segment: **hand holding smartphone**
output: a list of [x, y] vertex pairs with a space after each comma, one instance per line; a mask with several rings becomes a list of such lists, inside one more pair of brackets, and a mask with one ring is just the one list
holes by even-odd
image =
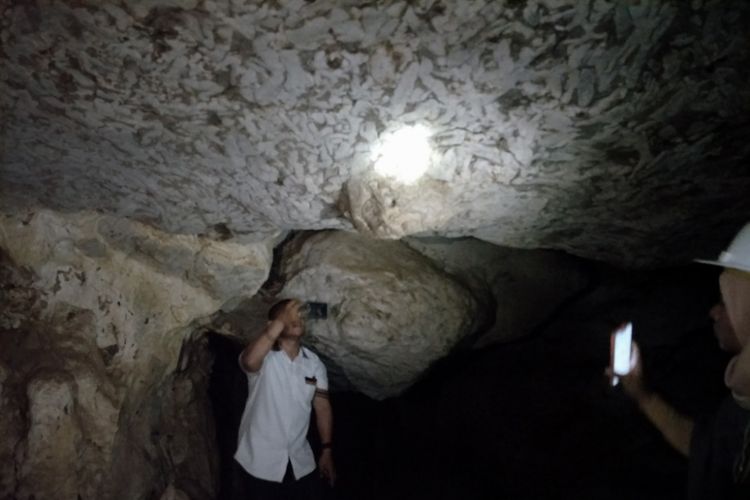
[[326, 303], [317, 302], [313, 302], [309, 301], [304, 303], [300, 309], [300, 312], [306, 320], [316, 320], [327, 319], [328, 307]]
[[611, 334], [610, 343], [610, 365], [612, 369], [612, 376], [611, 383], [613, 387], [619, 383], [619, 376], [627, 375], [631, 369], [632, 337], [633, 326], [630, 321], [620, 327]]

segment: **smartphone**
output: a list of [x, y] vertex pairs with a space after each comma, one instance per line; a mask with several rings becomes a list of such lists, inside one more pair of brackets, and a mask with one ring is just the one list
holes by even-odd
[[316, 320], [323, 319], [327, 319], [327, 311], [328, 307], [326, 303], [318, 302], [305, 302], [302, 307], [301, 311], [306, 319]]
[[619, 383], [619, 376], [626, 375], [630, 372], [631, 366], [631, 360], [632, 338], [633, 326], [630, 321], [622, 326], [611, 335], [610, 344], [611, 365], [613, 373], [612, 382], [613, 387]]

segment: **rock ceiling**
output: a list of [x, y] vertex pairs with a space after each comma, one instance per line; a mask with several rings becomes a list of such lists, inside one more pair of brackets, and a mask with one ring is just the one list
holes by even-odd
[[[149, 223], [169, 232], [257, 235], [284, 229], [349, 229], [386, 239], [417, 235], [472, 236], [509, 246], [558, 248], [580, 255], [628, 265], [652, 265], [715, 252], [750, 213], [750, 114], [750, 47], [746, 28], [750, 23], [750, 4], [744, 1], [577, 1], [573, 0], [357, 1], [158, 0], [107, 2], [88, 0], [0, 1], [0, 208], [8, 212], [40, 206], [65, 211], [92, 209]], [[429, 127], [433, 152], [426, 176], [411, 186], [372, 173], [373, 150], [385, 135], [409, 123]]]

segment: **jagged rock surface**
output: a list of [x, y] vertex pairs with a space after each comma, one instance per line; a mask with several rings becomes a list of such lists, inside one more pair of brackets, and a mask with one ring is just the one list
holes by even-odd
[[0, 498], [117, 498], [148, 499], [174, 481], [195, 499], [212, 498], [215, 486], [212, 418], [201, 395], [211, 363], [199, 341], [188, 341], [189, 335], [224, 303], [237, 296], [255, 294], [270, 270], [272, 241], [250, 244], [168, 234], [140, 224], [91, 213], [64, 215], [45, 212], [22, 216], [0, 216], [0, 403]]
[[311, 344], [322, 354], [340, 365], [347, 379], [361, 392], [378, 399], [398, 394], [415, 381], [432, 362], [446, 355], [459, 340], [472, 331], [477, 315], [477, 304], [469, 291], [453, 278], [439, 270], [433, 263], [401, 242], [374, 240], [351, 233], [330, 231], [311, 235], [302, 235], [286, 246], [282, 269], [287, 281], [280, 295], [324, 302], [329, 305], [329, 319], [308, 321]]
[[[699, 255], [713, 255], [749, 216], [750, 90], [749, 2], [712, 0], [642, 2], [557, 0], [341, 2], [332, 0], [136, 2], [34, 1], [4, 1], [0, 18], [0, 115], [0, 200], [5, 209], [39, 205], [67, 210], [96, 209], [149, 222], [169, 231], [197, 233], [217, 225], [235, 234], [288, 229], [354, 228], [383, 239], [415, 234], [470, 235], [506, 246], [556, 248], [578, 255], [632, 266], [681, 262]], [[425, 179], [410, 187], [372, 176], [373, 152], [384, 135], [404, 124], [422, 123], [432, 129], [433, 158]]]
[[[714, 255], [750, 213], [750, 120], [749, 2], [712, 0], [641, 2], [553, 0], [406, 1], [126, 0], [117, 3], [88, 0], [11, 0], [0, 3], [0, 208], [0, 222], [0, 431], [0, 497], [23, 498], [205, 498], [212, 493], [211, 455], [189, 452], [210, 447], [211, 436], [190, 432], [208, 419], [201, 393], [206, 363], [204, 346], [187, 334], [206, 325], [209, 315], [234, 328], [247, 317], [211, 316], [221, 307], [229, 310], [256, 292], [270, 268], [270, 238], [280, 229], [343, 229], [386, 240], [412, 235], [471, 236], [505, 246], [554, 249], [629, 266], [649, 266]], [[475, 295], [405, 245], [338, 234], [299, 240], [299, 253], [288, 261], [288, 294], [332, 302], [332, 320], [312, 328], [311, 340], [358, 388], [378, 398], [397, 393], [479, 324], [497, 323], [480, 341], [504, 340], [531, 327], [532, 309], [508, 307], [507, 295], [528, 298], [540, 276], [509, 275], [526, 281], [515, 286], [488, 256], [485, 276], [447, 252], [419, 249], [462, 278]], [[405, 124], [428, 125], [434, 150], [426, 176], [412, 186], [372, 174], [373, 153], [385, 135]], [[576, 289], [583, 284], [575, 266], [553, 275]], [[558, 283], [543, 301], [545, 315], [567, 293]], [[75, 215], [25, 214], [42, 206]], [[327, 237], [340, 242], [341, 249], [326, 246]], [[530, 259], [544, 269], [551, 261]], [[341, 264], [328, 258], [345, 252]]]

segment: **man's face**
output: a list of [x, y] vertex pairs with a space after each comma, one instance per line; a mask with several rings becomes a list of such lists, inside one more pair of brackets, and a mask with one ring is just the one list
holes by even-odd
[[725, 269], [720, 276], [719, 282], [723, 301], [725, 305], [727, 315], [730, 323], [735, 333], [739, 343], [743, 346], [750, 340], [750, 274], [732, 269]]
[[710, 309], [709, 316], [713, 319], [714, 323], [713, 328], [715, 336], [721, 349], [728, 352], [735, 353], [741, 351], [741, 346], [734, 332], [725, 307], [723, 303], [719, 302]]
[[282, 336], [294, 338], [300, 338], [304, 333], [304, 323], [298, 309], [294, 309], [296, 310], [290, 312], [285, 322], [285, 328], [283, 332], [282, 331]]

